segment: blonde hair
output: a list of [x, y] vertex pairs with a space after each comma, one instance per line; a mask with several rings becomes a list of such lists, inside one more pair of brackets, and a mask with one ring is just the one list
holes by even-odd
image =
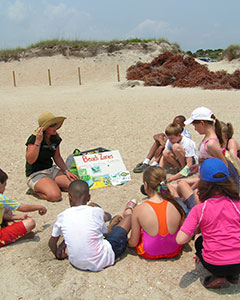
[[172, 124], [169, 124], [165, 130], [165, 134], [168, 136], [173, 135], [177, 136], [182, 133], [182, 128], [179, 124], [175, 123], [170, 123]]

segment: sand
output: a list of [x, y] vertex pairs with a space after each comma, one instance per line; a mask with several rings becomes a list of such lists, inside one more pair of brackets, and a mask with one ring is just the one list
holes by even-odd
[[[199, 106], [208, 106], [219, 119], [232, 122], [235, 129], [235, 138], [240, 140], [239, 117], [239, 107], [240, 91], [212, 91], [199, 89], [163, 87], [124, 87], [126, 68], [140, 59], [148, 61], [153, 57], [132, 52], [127, 54], [123, 52], [118, 56], [101, 55], [96, 58], [81, 59], [71, 58], [67, 59], [61, 56], [38, 58], [8, 63], [0, 63], [1, 144], [0, 151], [1, 163], [0, 167], [8, 173], [9, 179], [5, 193], [8, 197], [24, 203], [42, 203], [49, 209], [46, 215], [40, 217], [37, 212], [31, 213], [37, 223], [35, 230], [36, 235], [34, 239], [19, 241], [0, 250], [2, 279], [0, 284], [1, 294], [0, 299], [23, 300], [51, 299], [57, 300], [122, 299], [239, 299], [240, 285], [231, 285], [230, 288], [214, 291], [206, 290], [201, 283], [208, 272], [200, 265], [195, 267], [192, 257], [194, 253], [193, 243], [184, 246], [182, 254], [179, 258], [167, 260], [149, 261], [142, 259], [129, 249], [119, 262], [114, 266], [97, 273], [85, 272], [74, 269], [67, 260], [57, 261], [50, 252], [47, 245], [56, 216], [68, 206], [67, 194], [63, 193], [63, 200], [59, 203], [49, 203], [26, 194], [27, 187], [24, 173], [25, 155], [25, 143], [28, 137], [37, 126], [37, 118], [43, 111], [50, 111], [56, 115], [62, 115], [68, 117], [59, 132], [62, 138], [61, 153], [64, 159], [76, 148], [84, 150], [101, 146], [113, 150], [119, 150], [127, 168], [131, 171], [132, 181], [121, 186], [92, 190], [92, 199], [114, 215], [122, 212], [127, 201], [135, 197], [141, 203], [144, 199], [139, 190], [142, 181], [142, 175], [132, 173], [132, 168], [144, 159], [153, 141], [153, 134], [163, 131], [177, 113], [188, 117], [193, 109]], [[232, 71], [240, 67], [240, 62], [236, 61], [233, 68], [233, 63], [210, 63], [213, 70], [228, 68]], [[187, 126], [198, 145], [201, 138], [194, 130], [192, 126]], [[48, 87], [47, 68], [51, 68], [52, 86]], [[82, 86], [78, 85], [77, 69], [81, 66]], [[13, 88], [12, 77], [12, 70], [16, 71], [17, 87]], [[119, 63], [121, 82], [117, 83], [116, 67]]]

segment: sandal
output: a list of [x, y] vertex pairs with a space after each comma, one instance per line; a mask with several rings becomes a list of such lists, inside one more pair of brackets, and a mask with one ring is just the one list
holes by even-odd
[[123, 214], [123, 217], [127, 216], [126, 215], [126, 210], [131, 209], [133, 212], [133, 209], [137, 206], [137, 202], [136, 199], [133, 199], [129, 201], [128, 202], [125, 207]]
[[204, 280], [203, 284], [205, 288], [217, 289], [219, 288], [226, 287], [227, 283], [227, 282], [226, 278], [222, 277], [218, 277], [214, 275], [209, 275], [211, 276], [207, 276]]

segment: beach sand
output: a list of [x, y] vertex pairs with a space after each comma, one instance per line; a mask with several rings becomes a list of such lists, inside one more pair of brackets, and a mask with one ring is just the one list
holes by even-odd
[[[63, 200], [58, 203], [49, 203], [26, 194], [27, 186], [24, 172], [25, 158], [25, 143], [28, 137], [37, 127], [37, 118], [42, 112], [47, 111], [67, 117], [59, 133], [62, 138], [61, 153], [64, 159], [76, 148], [83, 150], [99, 147], [115, 150], [119, 150], [127, 169], [131, 171], [132, 181], [121, 186], [98, 189], [91, 192], [92, 200], [114, 215], [122, 212], [128, 200], [135, 198], [141, 203], [144, 199], [139, 190], [142, 180], [142, 174], [132, 174], [133, 167], [144, 159], [153, 141], [152, 135], [163, 131], [175, 115], [182, 114], [189, 118], [191, 111], [199, 106], [208, 106], [220, 120], [232, 122], [235, 132], [235, 138], [240, 141], [240, 130], [238, 124], [240, 91], [204, 90], [197, 88], [147, 87], [140, 86], [124, 88], [126, 68], [140, 59], [149, 61], [152, 57], [136, 53], [125, 54], [124, 50], [120, 56], [101, 55], [96, 58], [79, 59], [75, 58], [67, 59], [61, 56], [34, 58], [17, 62], [4, 63], [0, 62], [1, 145], [0, 150], [1, 163], [0, 167], [8, 173], [9, 179], [5, 193], [8, 197], [24, 203], [40, 203], [46, 206], [48, 210], [47, 215], [41, 216], [36, 212], [31, 213], [37, 223], [34, 239], [19, 241], [9, 246], [0, 249], [2, 279], [0, 285], [1, 299], [22, 300], [52, 299], [56, 300], [125, 299], [239, 299], [240, 285], [232, 285], [226, 289], [208, 291], [202, 285], [203, 279], [208, 273], [200, 264], [195, 267], [192, 257], [194, 253], [193, 241], [184, 246], [181, 256], [176, 259], [148, 261], [137, 256], [130, 248], [115, 265], [97, 273], [85, 272], [73, 268], [67, 260], [61, 261], [56, 260], [48, 248], [48, 241], [57, 215], [68, 207], [68, 198], [66, 193], [63, 194]], [[232, 71], [240, 66], [240, 61], [234, 63], [210, 63], [214, 70], [228, 69]], [[188, 126], [196, 143], [199, 144], [201, 137], [194, 131], [192, 126]], [[81, 67], [82, 85], [78, 85], [77, 67]], [[47, 69], [51, 68], [52, 86], [48, 86]], [[116, 65], [119, 64], [121, 82], [117, 82]], [[16, 72], [17, 87], [13, 87], [12, 71]]]

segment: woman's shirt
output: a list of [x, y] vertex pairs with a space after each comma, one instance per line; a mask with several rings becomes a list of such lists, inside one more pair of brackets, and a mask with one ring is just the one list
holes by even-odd
[[[53, 164], [52, 157], [54, 157], [56, 150], [57, 146], [58, 147], [62, 140], [59, 136], [58, 138], [54, 139], [54, 141], [51, 141], [51, 147], [43, 140], [41, 144], [40, 145], [39, 154], [37, 159], [33, 164], [29, 164], [26, 160], [26, 165], [25, 172], [27, 177], [31, 175], [32, 173], [46, 169], [51, 168]], [[28, 139], [25, 145], [27, 146], [30, 144], [34, 144], [35, 142], [36, 137], [35, 135], [31, 135]]]
[[202, 254], [205, 261], [214, 265], [240, 264], [240, 201], [236, 201], [222, 195], [215, 195], [208, 199], [204, 202], [193, 207], [180, 230], [184, 232], [191, 237], [199, 225], [203, 238], [203, 249]]

